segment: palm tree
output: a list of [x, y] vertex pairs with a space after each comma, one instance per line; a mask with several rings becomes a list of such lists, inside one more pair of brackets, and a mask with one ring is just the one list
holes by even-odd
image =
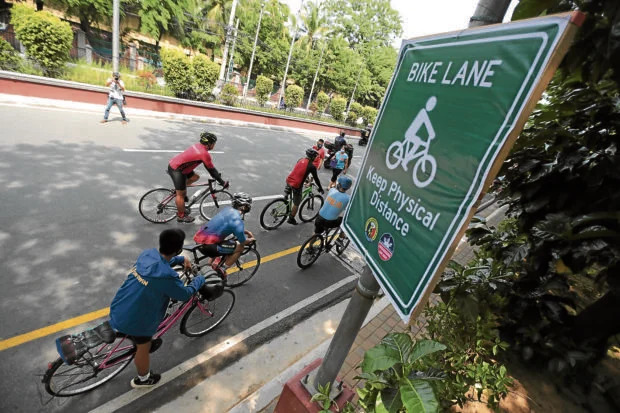
[[314, 38], [327, 33], [328, 31], [328, 20], [321, 7], [320, 0], [310, 1], [305, 4], [304, 11], [301, 17], [302, 21], [302, 30], [305, 31], [305, 35], [299, 40], [304, 43], [307, 50], [310, 50], [314, 45]]

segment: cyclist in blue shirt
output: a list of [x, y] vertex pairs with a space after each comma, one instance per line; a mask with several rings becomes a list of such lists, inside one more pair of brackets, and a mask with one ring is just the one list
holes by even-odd
[[336, 165], [332, 169], [332, 176], [331, 181], [329, 187], [332, 188], [336, 186], [336, 181], [338, 176], [342, 173], [346, 174], [348, 167], [350, 163], [349, 157], [345, 150], [345, 146], [342, 146], [338, 152], [336, 152], [334, 156], [336, 161]]
[[[242, 216], [250, 211], [252, 202], [252, 198], [246, 193], [241, 192], [233, 194], [232, 206], [221, 210], [208, 222], [204, 224], [194, 236], [194, 241], [199, 244], [203, 244], [200, 249], [203, 254], [209, 257], [213, 258], [212, 263], [214, 269], [219, 265], [220, 257], [227, 256], [224, 262], [219, 268], [224, 276], [226, 268], [234, 264], [243, 251], [244, 246], [252, 243], [255, 239], [252, 233], [244, 229], [244, 222]], [[235, 236], [237, 240], [226, 240], [231, 234]]]
[[116, 294], [110, 306], [110, 325], [117, 331], [131, 337], [136, 344], [137, 349], [134, 361], [138, 374], [130, 383], [133, 388], [151, 387], [160, 381], [161, 375], [150, 371], [150, 358], [149, 353], [155, 351], [161, 344], [161, 338], [151, 341], [153, 336], [164, 317], [170, 298], [182, 301], [188, 300], [206, 282], [202, 274], [196, 277], [186, 287], [172, 266], [184, 264], [185, 268], [191, 268], [191, 263], [189, 259], [181, 255], [185, 234], [181, 229], [168, 229], [160, 233], [159, 240], [159, 250], [154, 248], [146, 250], [141, 253], [126, 279]]
[[341, 175], [338, 179], [337, 187], [331, 189], [328, 193], [324, 204], [320, 210], [315, 222], [315, 227], [314, 231], [316, 235], [320, 234], [330, 228], [335, 228], [341, 225], [342, 221], [341, 213], [343, 212], [350, 200], [350, 195], [345, 192], [352, 186], [352, 180], [347, 176]]

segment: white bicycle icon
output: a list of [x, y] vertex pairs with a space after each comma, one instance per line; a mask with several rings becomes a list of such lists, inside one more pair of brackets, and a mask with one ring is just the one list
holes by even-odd
[[[396, 141], [389, 146], [386, 155], [386, 166], [390, 169], [394, 169], [401, 165], [406, 172], [408, 170], [407, 165], [412, 161], [417, 158], [413, 168], [412, 176], [414, 184], [420, 188], [428, 186], [433, 180], [436, 174], [437, 164], [435, 158], [428, 153], [430, 143], [436, 136], [435, 131], [430, 121], [428, 114], [436, 106], [437, 100], [435, 96], [431, 96], [427, 101], [425, 107], [420, 110], [405, 133], [405, 138], [402, 142]], [[428, 134], [428, 140], [424, 142], [418, 134], [424, 125]]]

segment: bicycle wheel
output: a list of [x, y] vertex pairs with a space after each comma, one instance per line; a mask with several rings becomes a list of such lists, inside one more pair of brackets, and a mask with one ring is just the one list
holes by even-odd
[[401, 142], [395, 141], [388, 148], [386, 154], [386, 166], [390, 169], [394, 169], [398, 167], [403, 160], [403, 145]]
[[175, 190], [163, 188], [158, 188], [149, 191], [143, 195], [139, 202], [139, 211], [142, 217], [148, 221], [154, 223], [164, 223], [173, 220], [177, 214], [177, 209], [175, 201]]
[[321, 253], [323, 248], [323, 237], [320, 235], [316, 236], [314, 235], [304, 242], [299, 251], [297, 257], [297, 263], [300, 268], [304, 269], [309, 267], [317, 260]]
[[[117, 337], [112, 344], [103, 344], [88, 351], [74, 364], [67, 366], [60, 357], [51, 364], [43, 379], [46, 391], [53, 396], [68, 397], [87, 392], [109, 381], [123, 370], [134, 358], [136, 347], [132, 339], [128, 337]], [[98, 367], [105, 359], [106, 369]]]
[[257, 271], [260, 265], [260, 255], [255, 248], [249, 248], [239, 257], [234, 265], [227, 269], [226, 285], [229, 287], [236, 287], [242, 285], [251, 279]]
[[299, 217], [303, 222], [307, 222], [311, 221], [316, 218], [322, 206], [323, 206], [324, 200], [322, 196], [318, 195], [311, 194], [302, 202], [299, 208]]
[[216, 200], [209, 194], [203, 197], [199, 207], [200, 214], [204, 219], [208, 221], [218, 212], [221, 207], [226, 205], [230, 205], [232, 200], [232, 196], [229, 192], [225, 191], [219, 191], [214, 194], [216, 198]]
[[182, 319], [180, 326], [181, 332], [190, 337], [198, 337], [204, 335], [218, 326], [230, 314], [235, 302], [235, 295], [231, 290], [225, 289], [222, 295], [216, 299], [211, 301], [204, 299], [197, 300], [185, 314]]
[[281, 198], [272, 201], [265, 206], [261, 213], [260, 218], [260, 223], [262, 227], [268, 230], [276, 229], [278, 227], [284, 222], [289, 214], [289, 206], [287, 198]]

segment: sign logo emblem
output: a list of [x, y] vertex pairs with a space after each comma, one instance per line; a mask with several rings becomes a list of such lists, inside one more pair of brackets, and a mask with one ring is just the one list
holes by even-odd
[[371, 217], [366, 221], [365, 226], [365, 235], [367, 240], [369, 241], [373, 241], [376, 239], [378, 232], [378, 222], [375, 218]]
[[[389, 146], [386, 155], [386, 166], [390, 169], [395, 169], [400, 165], [406, 172], [408, 163], [417, 158], [413, 168], [412, 175], [413, 181], [416, 186], [420, 188], [428, 186], [433, 180], [436, 174], [437, 166], [435, 158], [429, 154], [429, 147], [430, 143], [436, 136], [434, 128], [430, 120], [429, 114], [435, 107], [437, 103], [437, 97], [431, 96], [427, 101], [424, 108], [420, 110], [408, 128], [405, 133], [405, 138], [402, 142], [396, 141]], [[425, 142], [420, 133], [424, 127], [428, 138]]]
[[379, 257], [384, 261], [388, 261], [392, 257], [394, 250], [394, 240], [391, 234], [385, 232], [381, 237], [378, 245], [378, 249]]

